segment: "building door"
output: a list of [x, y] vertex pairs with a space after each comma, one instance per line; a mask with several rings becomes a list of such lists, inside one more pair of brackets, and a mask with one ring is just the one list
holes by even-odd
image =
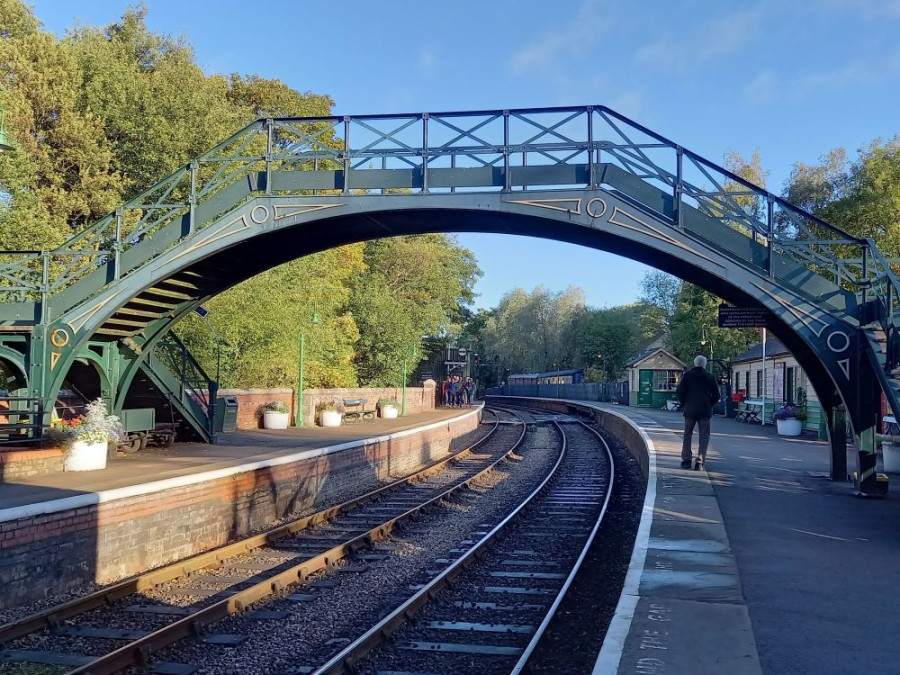
[[637, 406], [652, 406], [653, 384], [653, 370], [639, 370], [639, 385], [637, 401]]

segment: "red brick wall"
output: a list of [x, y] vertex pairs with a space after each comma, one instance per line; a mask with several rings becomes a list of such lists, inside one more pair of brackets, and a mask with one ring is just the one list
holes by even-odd
[[262, 418], [260, 412], [260, 408], [269, 402], [280, 401], [286, 404], [290, 408], [292, 420], [295, 412], [295, 399], [294, 390], [290, 388], [275, 388], [271, 389], [229, 389], [219, 390], [218, 394], [219, 398], [226, 396], [235, 396], [238, 400], [237, 429], [242, 430], [248, 430], [262, 428]]
[[22, 515], [19, 508], [0, 512], [0, 604], [0, 608], [25, 603], [93, 581], [108, 583], [218, 546], [287, 515], [341, 501], [349, 488], [356, 494], [392, 475], [405, 473], [447, 453], [451, 439], [476, 428], [479, 416], [472, 414], [422, 430], [318, 456], [299, 457], [282, 464], [267, 462], [264, 466], [240, 471], [224, 470], [197, 477], [200, 482], [169, 487], [157, 486], [154, 492], [120, 497], [123, 491], [112, 491], [97, 505], [97, 494], [61, 493], [77, 502], [52, 513]]
[[[296, 399], [295, 390], [288, 388], [274, 388], [272, 389], [227, 389], [219, 391], [219, 397], [232, 396], [238, 398], [238, 408], [237, 429], [244, 430], [262, 428], [262, 421], [259, 409], [267, 403], [274, 401], [282, 401], [290, 408], [292, 426], [296, 415]], [[384, 398], [395, 398], [400, 404], [404, 390], [400, 387], [388, 387], [384, 388], [304, 389], [304, 426], [311, 426], [315, 424], [315, 410], [318, 403], [323, 400], [367, 399], [366, 410], [375, 410], [378, 400]], [[406, 415], [429, 411], [435, 408], [435, 390], [433, 384], [422, 387], [406, 387]]]
[[44, 475], [53, 472], [62, 471], [65, 458], [65, 454], [63, 450], [57, 448], [41, 449], [19, 448], [8, 448], [0, 453], [0, 483], [19, 478]]

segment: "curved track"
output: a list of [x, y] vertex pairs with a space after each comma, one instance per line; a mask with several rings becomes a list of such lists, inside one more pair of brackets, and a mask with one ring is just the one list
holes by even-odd
[[589, 426], [562, 416], [536, 414], [530, 422], [555, 417], [566, 422], [554, 422], [564, 439], [563, 449], [550, 475], [510, 515], [414, 595], [315, 672], [319, 675], [386, 672], [494, 673], [521, 673], [580, 567], [606, 512], [614, 477], [611, 451], [601, 436]]

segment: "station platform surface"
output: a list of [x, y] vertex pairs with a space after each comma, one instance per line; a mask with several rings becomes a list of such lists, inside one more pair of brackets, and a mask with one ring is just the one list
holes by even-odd
[[290, 428], [286, 430], [264, 430], [240, 431], [218, 434], [217, 444], [191, 443], [178, 443], [167, 449], [151, 447], [133, 454], [110, 460], [104, 470], [81, 472], [61, 472], [0, 483], [0, 511], [57, 499], [63, 494], [69, 497], [81, 494], [96, 493], [188, 475], [225, 469], [256, 461], [263, 461], [303, 451], [393, 434], [455, 418], [480, 407], [476, 405], [468, 408], [444, 408], [393, 419], [378, 418], [331, 428], [316, 427]]
[[900, 602], [900, 477], [893, 475], [892, 496], [878, 501], [854, 498], [851, 483], [829, 481], [829, 445], [810, 437], [788, 438], [778, 436], [774, 429], [714, 417], [706, 472], [679, 468], [683, 420], [680, 413], [597, 404], [632, 418], [646, 433], [655, 447], [655, 480], [651, 478], [643, 512], [654, 516], [642, 523], [622, 597], [594, 671], [595, 675], [615, 673], [669, 674], [900, 673], [900, 641], [896, 640]]

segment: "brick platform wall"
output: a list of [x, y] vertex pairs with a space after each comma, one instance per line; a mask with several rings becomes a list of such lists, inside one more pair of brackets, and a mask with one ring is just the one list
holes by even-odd
[[22, 478], [42, 475], [63, 470], [65, 455], [64, 451], [58, 448], [46, 449], [10, 448], [0, 452], [0, 483]]
[[215, 547], [267, 525], [291, 513], [346, 499], [346, 492], [363, 483], [388, 480], [389, 476], [408, 472], [447, 453], [451, 439], [477, 428], [479, 416], [474, 412], [461, 418], [376, 439], [368, 443], [344, 444], [328, 450], [309, 451], [268, 461], [140, 486], [97, 494], [60, 493], [60, 500], [0, 512], [0, 608], [22, 604], [90, 582], [109, 583]]

